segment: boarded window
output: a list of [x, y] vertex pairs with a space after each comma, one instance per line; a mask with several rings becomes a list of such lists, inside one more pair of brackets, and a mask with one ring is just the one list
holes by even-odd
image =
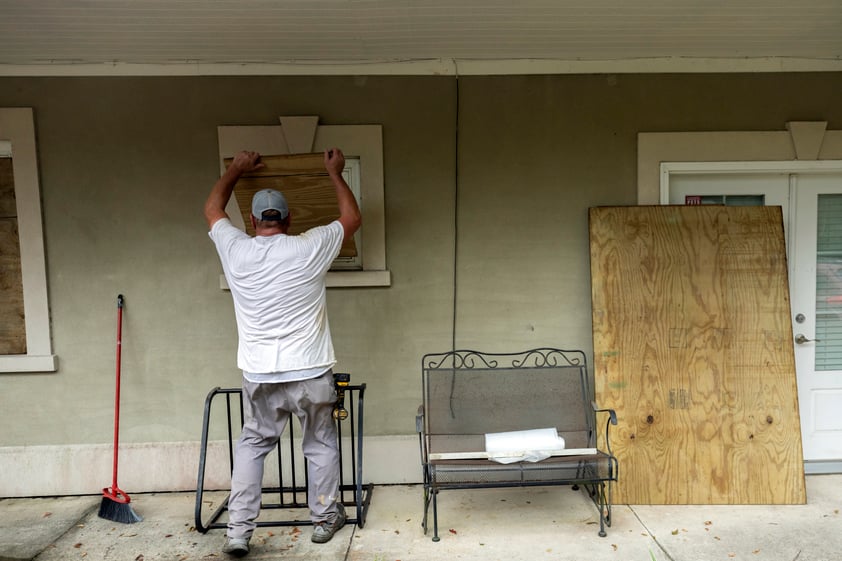
[[[251, 199], [257, 191], [269, 188], [282, 192], [287, 200], [291, 215], [289, 235], [297, 235], [313, 227], [330, 223], [340, 216], [334, 186], [324, 166], [324, 155], [320, 153], [311, 154], [277, 155], [262, 156], [261, 161], [265, 164], [263, 168], [242, 176], [236, 185], [234, 196], [246, 227], [246, 231], [251, 235], [255, 234], [250, 218], [251, 212]], [[340, 252], [339, 258], [352, 259], [358, 256], [357, 242], [354, 236], [345, 240]], [[225, 158], [225, 166], [229, 166], [233, 158]]]
[[20, 248], [12, 162], [12, 158], [0, 158], [0, 317], [4, 318], [0, 324], [0, 354], [4, 355], [27, 354]]

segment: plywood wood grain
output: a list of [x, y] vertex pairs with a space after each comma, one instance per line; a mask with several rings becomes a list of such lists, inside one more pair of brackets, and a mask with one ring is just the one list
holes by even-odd
[[[242, 176], [235, 187], [234, 194], [248, 233], [254, 235], [250, 220], [251, 210], [251, 199], [257, 191], [268, 188], [278, 190], [284, 194], [291, 212], [290, 235], [297, 235], [315, 226], [327, 224], [339, 217], [339, 211], [334, 187], [324, 166], [324, 156], [321, 152], [312, 154], [272, 155], [260, 157], [265, 167]], [[353, 237], [346, 239], [340, 252], [340, 257], [353, 257], [357, 255], [357, 249]], [[232, 158], [226, 158], [225, 163], [226, 167], [231, 164]]]
[[657, 206], [591, 208], [590, 214], [595, 390], [598, 404], [616, 409], [619, 423], [612, 435], [612, 448], [620, 463], [620, 479], [615, 489], [615, 502], [631, 504], [802, 504], [806, 501], [790, 314], [786, 258], [780, 207]]
[[12, 164], [11, 158], [0, 158], [0, 319], [0, 355], [18, 355], [27, 353], [20, 247]]

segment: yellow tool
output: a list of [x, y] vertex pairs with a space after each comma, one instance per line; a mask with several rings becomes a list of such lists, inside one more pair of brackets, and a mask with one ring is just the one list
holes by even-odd
[[344, 408], [345, 389], [350, 383], [350, 374], [346, 373], [334, 373], [334, 381], [337, 393], [337, 401], [334, 407], [333, 414], [333, 419], [340, 421], [347, 419], [348, 415], [348, 411]]

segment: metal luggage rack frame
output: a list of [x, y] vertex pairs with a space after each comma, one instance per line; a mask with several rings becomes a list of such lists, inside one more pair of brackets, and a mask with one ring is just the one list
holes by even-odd
[[[343, 460], [346, 446], [343, 442], [342, 421], [337, 422], [340, 458], [340, 502], [347, 507], [355, 507], [355, 517], [348, 517], [347, 522], [364, 527], [373, 488], [373, 483], [363, 484], [362, 474], [363, 428], [363, 411], [365, 384], [353, 385], [336, 385], [341, 396], [336, 405], [348, 404], [347, 410], [350, 427], [351, 483], [346, 483], [346, 465]], [[227, 524], [218, 520], [228, 508], [230, 493], [207, 519], [203, 520], [204, 489], [211, 410], [214, 402], [219, 396], [224, 396], [227, 423], [229, 474], [233, 471], [234, 453], [234, 423], [238, 420], [243, 426], [242, 392], [240, 388], [216, 388], [211, 389], [205, 400], [195, 507], [195, 529], [201, 533], [205, 533], [212, 529], [225, 529]], [[264, 497], [260, 511], [283, 509], [308, 509], [306, 458], [304, 462], [304, 480], [301, 484], [296, 474], [296, 456], [294, 416], [290, 415], [285, 434], [281, 436], [276, 446], [279, 485], [262, 489]], [[257, 520], [257, 527], [313, 525], [309, 519], [288, 520]], [[285, 482], [283, 465], [285, 460], [289, 462], [289, 481]], [[235, 397], [239, 408], [239, 419], [235, 419], [236, 411], [232, 403]], [[267, 502], [267, 496], [277, 496], [277, 501]]]

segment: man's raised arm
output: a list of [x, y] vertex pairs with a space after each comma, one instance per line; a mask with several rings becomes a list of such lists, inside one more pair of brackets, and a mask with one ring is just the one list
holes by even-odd
[[242, 174], [262, 168], [264, 164], [260, 162], [260, 154], [256, 152], [240, 151], [234, 158], [232, 162], [214, 186], [204, 206], [204, 212], [209, 228], [220, 219], [228, 217], [225, 209], [236, 184]]
[[351, 238], [361, 225], [361, 215], [359, 207], [353, 194], [342, 175], [345, 163], [344, 154], [337, 148], [325, 151], [324, 156], [325, 167], [334, 185], [336, 192], [340, 215], [338, 219], [344, 229], [344, 239]]

